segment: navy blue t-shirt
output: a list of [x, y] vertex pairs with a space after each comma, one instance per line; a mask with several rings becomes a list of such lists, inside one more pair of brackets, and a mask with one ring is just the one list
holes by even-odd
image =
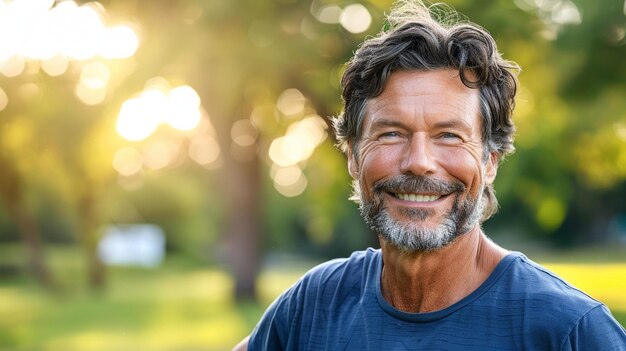
[[382, 296], [380, 284], [382, 257], [380, 250], [370, 249], [353, 253], [349, 258], [330, 261], [316, 267], [306, 274], [270, 306], [252, 333], [247, 350], [525, 350], [626, 350], [626, 333], [603, 304], [593, 299], [519, 253], [510, 253], [500, 262], [487, 280], [475, 291], [460, 301], [445, 309], [427, 313], [406, 313], [393, 308]]

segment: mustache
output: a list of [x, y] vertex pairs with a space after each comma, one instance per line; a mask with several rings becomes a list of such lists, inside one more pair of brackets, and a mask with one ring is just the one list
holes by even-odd
[[380, 180], [373, 184], [373, 191], [376, 192], [403, 193], [430, 193], [444, 195], [456, 192], [463, 192], [465, 189], [465, 185], [461, 182], [457, 180], [447, 181], [420, 176], [401, 174], [387, 179]]

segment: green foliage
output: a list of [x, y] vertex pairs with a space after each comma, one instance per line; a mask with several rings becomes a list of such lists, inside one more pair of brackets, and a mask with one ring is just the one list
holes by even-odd
[[[92, 228], [114, 223], [153, 222], [165, 228], [169, 249], [203, 259], [220, 250], [230, 219], [240, 219], [232, 190], [245, 185], [226, 186], [251, 158], [259, 163], [250, 179], [259, 179], [259, 186], [247, 184], [263, 196], [249, 197], [262, 211], [261, 231], [249, 235], [265, 235], [265, 249], [328, 255], [344, 255], [353, 249], [377, 244], [360, 219], [355, 205], [347, 200], [351, 189], [344, 158], [333, 146], [332, 135], [308, 159], [298, 164], [309, 181], [305, 192], [294, 198], [286, 198], [274, 189], [268, 149], [275, 138], [282, 136], [291, 123], [315, 112], [328, 121], [341, 111], [339, 79], [345, 62], [363, 39], [378, 32], [392, 1], [382, 0], [363, 2], [374, 19], [368, 31], [354, 35], [337, 24], [322, 23], [313, 16], [324, 5], [348, 6], [347, 1], [165, 1], [135, 2], [112, 0], [102, 2], [113, 20], [134, 19], [140, 29], [141, 46], [133, 59], [104, 62], [111, 71], [111, 93], [102, 105], [85, 106], [76, 99], [73, 91], [82, 63], [76, 61], [63, 76], [51, 77], [32, 65], [20, 77], [0, 77], [0, 85], [10, 98], [6, 109], [0, 112], [0, 165], [3, 173], [0, 188], [5, 199], [0, 216], [0, 240], [17, 240], [16, 229], [7, 208], [20, 206], [35, 214], [45, 238], [66, 242], [83, 237], [84, 204], [89, 198], [95, 202]], [[523, 10], [515, 5], [532, 1], [450, 1], [455, 8], [493, 33], [504, 56], [518, 62], [523, 69], [515, 119], [518, 127], [517, 152], [501, 165], [496, 184], [502, 210], [486, 227], [505, 232], [511, 230], [561, 245], [616, 240], [609, 223], [625, 211], [626, 187], [626, 73], [623, 1], [575, 0], [583, 22], [559, 27], [551, 39], [546, 39], [546, 14], [536, 9]], [[140, 150], [148, 143], [123, 141], [115, 132], [115, 120], [122, 102], [142, 90], [147, 80], [161, 76], [173, 84], [189, 84], [197, 90], [220, 145], [222, 166], [204, 170], [184, 156], [189, 135], [178, 136], [183, 145], [179, 162], [162, 170], [142, 170], [138, 178], [124, 179], [111, 166], [116, 150], [129, 146]], [[259, 135], [245, 154], [242, 162], [233, 146], [231, 127], [239, 120], [251, 120]], [[305, 111], [290, 117], [279, 111], [276, 103], [283, 90], [297, 88], [306, 98]], [[172, 137], [161, 130], [154, 139]], [[19, 193], [20, 205], [11, 200]]]

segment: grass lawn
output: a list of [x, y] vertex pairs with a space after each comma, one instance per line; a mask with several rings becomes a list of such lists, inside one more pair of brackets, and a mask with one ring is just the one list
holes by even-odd
[[[259, 279], [261, 304], [236, 304], [231, 297], [233, 282], [227, 273], [217, 268], [204, 269], [170, 260], [158, 269], [114, 268], [109, 270], [109, 283], [106, 290], [96, 295], [84, 290], [84, 276], [80, 254], [72, 249], [52, 250], [50, 260], [57, 277], [65, 288], [64, 292], [56, 294], [44, 292], [30, 281], [20, 276], [0, 278], [0, 350], [118, 351], [133, 350], [228, 350], [252, 329], [267, 304], [301, 275], [305, 268], [269, 269]], [[547, 267], [595, 297], [607, 303], [622, 325], [626, 324], [626, 263], [601, 264], [547, 263]], [[17, 259], [19, 248], [0, 248], [1, 263]]]

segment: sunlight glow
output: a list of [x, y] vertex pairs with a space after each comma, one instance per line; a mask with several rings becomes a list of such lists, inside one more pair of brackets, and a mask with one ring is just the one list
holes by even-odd
[[65, 60], [87, 60], [98, 56], [107, 59], [127, 58], [135, 54], [139, 44], [139, 38], [131, 26], [123, 25], [107, 26], [103, 21], [106, 16], [106, 12], [102, 5], [97, 2], [91, 2], [81, 5], [71, 0], [55, 2], [54, 0], [16, 0], [0, 2], [0, 68], [0, 73], [10, 77], [21, 74], [19, 60], [48, 62], [43, 70], [52, 75], [62, 74], [67, 69]]
[[119, 113], [117, 125], [117, 131], [122, 137], [130, 141], [137, 141], [145, 139], [151, 135], [155, 131], [158, 126], [160, 121], [154, 116], [149, 114], [150, 106], [146, 106], [146, 99], [142, 100], [139, 98], [133, 98], [124, 102]]
[[53, 57], [41, 61], [41, 67], [48, 75], [53, 76], [57, 76], [61, 75], [66, 72], [69, 66], [69, 59], [65, 55], [59, 54]]
[[119, 25], [121, 26], [116, 26], [109, 29], [103, 34], [103, 41], [99, 53], [103, 56], [109, 58], [119, 58], [117, 59], [127, 58], [133, 56], [137, 49], [139, 44], [139, 39], [137, 35], [131, 27], [126, 25]]
[[187, 85], [177, 87], [171, 90], [168, 95], [167, 106], [167, 110], [168, 114], [164, 117], [164, 121], [174, 128], [183, 131], [190, 130], [196, 127], [200, 121], [201, 115], [200, 107], [201, 103], [200, 97], [194, 89]]
[[150, 85], [136, 97], [128, 100], [123, 104], [118, 116], [117, 131], [121, 136], [130, 141], [139, 141], [147, 138], [162, 124], [167, 124], [178, 130], [187, 131], [195, 128], [199, 123], [202, 117], [200, 97], [194, 89], [187, 85], [176, 87], [167, 92], [167, 85], [161, 79], [149, 81], [160, 83]]

